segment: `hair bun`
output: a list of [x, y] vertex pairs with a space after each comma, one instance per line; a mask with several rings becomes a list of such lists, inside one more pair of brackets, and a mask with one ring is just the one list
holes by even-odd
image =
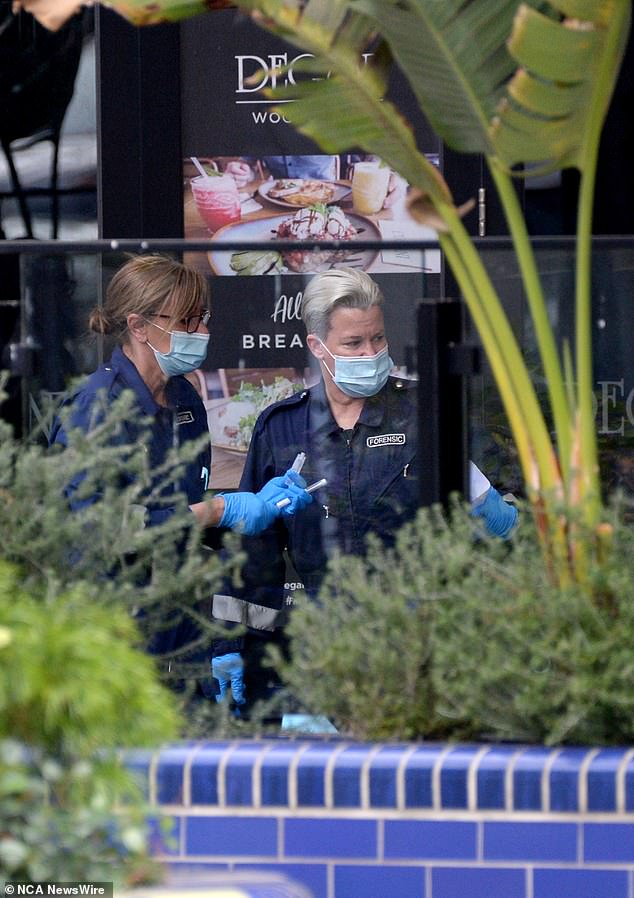
[[105, 335], [109, 333], [111, 329], [111, 322], [104, 312], [102, 307], [99, 306], [94, 308], [90, 314], [88, 324], [90, 330], [100, 334]]

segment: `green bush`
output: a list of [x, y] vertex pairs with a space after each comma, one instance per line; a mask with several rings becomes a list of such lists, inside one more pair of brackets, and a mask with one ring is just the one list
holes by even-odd
[[[27, 750], [17, 742], [0, 741], [0, 878], [35, 882], [50, 881], [113, 881], [118, 886], [131, 885], [140, 881], [154, 881], [160, 879], [160, 868], [148, 855], [149, 830], [140, 796], [130, 781], [114, 768], [105, 776], [104, 765], [83, 760], [67, 765], [32, 749]], [[114, 796], [127, 799], [115, 811]]]
[[438, 703], [438, 711], [453, 720], [452, 730], [458, 736], [518, 740], [547, 743], [624, 744], [634, 737], [634, 658], [630, 649], [634, 635], [634, 530], [621, 522], [623, 509], [613, 509], [614, 553], [608, 565], [593, 565], [587, 590], [575, 583], [566, 588], [555, 588], [541, 560], [535, 532], [528, 520], [519, 532], [512, 551], [504, 563], [483, 553], [460, 593], [444, 604], [437, 618], [434, 642], [437, 654], [435, 686], [443, 701]]
[[51, 602], [34, 591], [24, 592], [17, 569], [0, 561], [0, 830], [0, 877], [33, 880], [72, 880], [87, 879], [130, 882], [156, 875], [148, 853], [148, 829], [142, 796], [117, 758], [116, 749], [122, 746], [156, 745], [177, 735], [180, 721], [174, 697], [159, 682], [152, 659], [135, 645], [140, 641], [133, 622], [124, 610], [96, 605], [76, 587], [73, 592], [56, 595]]
[[0, 561], [0, 637], [5, 643], [0, 650], [0, 738], [12, 738], [43, 749], [58, 758], [87, 757], [96, 751], [123, 745], [154, 745], [177, 735], [179, 721], [173, 696], [159, 683], [153, 659], [138, 647], [139, 637], [131, 617], [122, 609], [98, 605], [87, 599], [77, 586], [73, 592], [58, 595], [50, 602], [32, 592], [28, 595], [20, 585], [16, 571]]
[[334, 557], [318, 602], [301, 601], [290, 618], [291, 660], [285, 664], [276, 658], [286, 684], [307, 712], [327, 715], [342, 733], [366, 740], [433, 738], [522, 741], [551, 744], [571, 743], [618, 744], [634, 739], [634, 568], [634, 531], [622, 523], [623, 507], [612, 509], [614, 531], [613, 554], [608, 566], [597, 565], [590, 570], [591, 589], [554, 587], [545, 568], [535, 530], [528, 514], [509, 543], [474, 533], [474, 521], [456, 507], [450, 521], [437, 510], [421, 511], [416, 521], [403, 528], [392, 551], [370, 542], [367, 558]]
[[[219, 590], [224, 577], [234, 575], [238, 559], [229, 552], [211, 552], [202, 545], [200, 532], [182, 494], [165, 498], [155, 494], [150, 497], [154, 503], [176, 505], [176, 513], [158, 526], [144, 527], [143, 505], [149, 501], [144, 492], [150, 488], [154, 477], [161, 475], [163, 485], [177, 484], [184, 466], [200, 447], [190, 446], [171, 453], [160, 471], [152, 469], [144, 433], [134, 445], [118, 445], [121, 422], [130, 414], [130, 397], [125, 395], [112, 406], [105, 421], [87, 435], [75, 430], [70, 447], [63, 451], [16, 439], [6, 422], [0, 422], [0, 558], [17, 565], [22, 586], [49, 602], [62, 593], [73, 593], [77, 587], [86, 601], [104, 608], [123, 608], [134, 616], [146, 644], [161, 630], [176, 625], [182, 618], [191, 617], [201, 625], [201, 640], [209, 641], [215, 630], [206, 612], [211, 594]], [[171, 658], [163, 657], [162, 672], [165, 676], [170, 665], [173, 678], [192, 678], [204, 671], [189, 668], [183, 651]], [[97, 495], [99, 501], [87, 502], [71, 513], [63, 488], [81, 471], [86, 475], [75, 497], [80, 500]], [[136, 479], [133, 484], [122, 484], [121, 471], [134, 472]]]
[[[210, 671], [188, 661], [186, 649], [170, 657], [153, 658], [143, 649], [155, 634], [189, 616], [200, 624], [200, 643], [208, 641], [214, 630], [204, 611], [209, 598], [237, 562], [227, 554], [211, 553], [201, 545], [201, 535], [182, 495], [168, 499], [177, 512], [161, 526], [144, 527], [143, 505], [154, 475], [143, 436], [132, 446], [118, 444], [121, 422], [130, 411], [129, 397], [122, 397], [102, 424], [89, 434], [76, 433], [69, 448], [61, 452], [15, 438], [9, 426], [0, 420], [0, 869], [0, 877], [33, 880], [113, 880], [128, 885], [157, 877], [149, 851], [148, 808], [132, 777], [118, 759], [118, 748], [159, 745], [178, 736], [187, 725], [182, 714], [188, 689], [178, 695], [161, 684], [164, 678], [191, 680]], [[175, 483], [196, 446], [171, 455], [162, 470], [163, 484]], [[71, 511], [63, 489], [79, 471], [86, 475], [75, 498], [99, 497]], [[135, 484], [122, 485], [122, 470], [136, 472]]]

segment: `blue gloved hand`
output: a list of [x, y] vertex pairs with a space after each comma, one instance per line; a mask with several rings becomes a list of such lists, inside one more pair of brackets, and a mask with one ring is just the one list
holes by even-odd
[[212, 658], [211, 665], [212, 674], [219, 684], [219, 693], [216, 697], [216, 702], [222, 702], [226, 695], [230, 683], [233, 699], [236, 705], [241, 705], [246, 702], [243, 677], [244, 663], [242, 656], [236, 651]]
[[280, 513], [273, 502], [267, 502], [261, 496], [248, 492], [237, 492], [222, 494], [224, 501], [224, 511], [218, 526], [230, 528], [247, 535], [254, 535], [267, 528]]
[[266, 501], [272, 501], [274, 505], [282, 499], [289, 499], [288, 504], [281, 509], [281, 514], [285, 516], [292, 516], [299, 510], [304, 508], [313, 501], [312, 495], [305, 491], [306, 481], [296, 472], [290, 469], [284, 475], [273, 478], [267, 482], [257, 495], [261, 497]]
[[519, 515], [517, 508], [510, 503], [506, 502], [494, 487], [490, 487], [483, 498], [477, 504], [473, 505], [470, 513], [472, 517], [481, 517], [484, 521], [489, 534], [503, 538], [507, 538], [515, 525]]

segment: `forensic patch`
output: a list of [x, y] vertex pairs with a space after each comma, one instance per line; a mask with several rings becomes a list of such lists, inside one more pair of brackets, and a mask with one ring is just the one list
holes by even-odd
[[177, 413], [176, 418], [176, 424], [179, 425], [184, 424], [193, 423], [194, 419], [193, 415], [191, 411], [185, 411]]
[[403, 433], [394, 433], [390, 434], [385, 434], [366, 438], [366, 446], [369, 448], [390, 445], [404, 445], [406, 442], [406, 435]]

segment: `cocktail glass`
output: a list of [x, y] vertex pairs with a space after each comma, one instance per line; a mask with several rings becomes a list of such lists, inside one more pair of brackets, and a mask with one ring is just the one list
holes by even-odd
[[241, 217], [240, 201], [237, 186], [232, 176], [227, 174], [205, 177], [199, 176], [191, 180], [192, 191], [198, 212], [208, 228], [212, 233], [225, 225], [239, 221]]

